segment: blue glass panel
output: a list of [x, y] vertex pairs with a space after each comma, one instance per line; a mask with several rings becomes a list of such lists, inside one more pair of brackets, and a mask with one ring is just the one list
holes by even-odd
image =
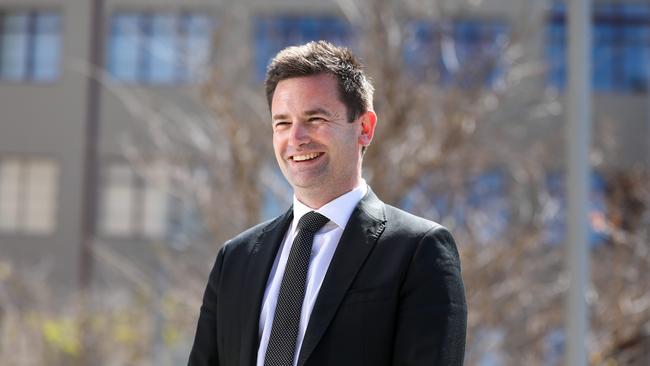
[[565, 4], [563, 2], [555, 0], [551, 3], [549, 11], [552, 13], [558, 14], [562, 14], [565, 12], [566, 8]]
[[132, 12], [115, 14], [111, 20], [111, 37], [109, 42], [108, 65], [111, 74], [116, 78], [123, 81], [152, 83], [157, 84], [172, 84], [193, 81], [193, 74], [207, 64], [210, 54], [213, 25], [213, 19], [206, 15], [195, 13], [157, 13]]
[[623, 51], [623, 67], [625, 71], [625, 83], [631, 91], [646, 91], [647, 71], [648, 64], [644, 57], [649, 48], [644, 46], [643, 38], [645, 28], [638, 26], [631, 26], [624, 29], [626, 42]]
[[419, 21], [411, 23], [407, 28], [407, 36], [404, 49], [404, 59], [417, 77], [428, 76], [438, 76], [438, 81], [442, 84], [448, 84], [453, 82], [462, 87], [493, 86], [504, 72], [503, 65], [500, 64], [499, 49], [507, 42], [509, 30], [507, 26], [498, 22], [473, 20], [462, 20], [454, 22], [442, 23], [434, 25], [426, 21]]
[[[467, 21], [459, 21], [454, 23], [449, 33], [450, 37], [446, 40], [443, 40], [443, 53], [442, 51], [443, 59], [446, 70], [449, 74], [459, 74], [464, 69], [467, 64], [465, 61], [469, 61], [472, 54], [476, 53], [477, 43], [475, 37], [475, 30], [473, 24]], [[445, 41], [449, 41], [446, 45]]]
[[[318, 40], [320, 33], [319, 20], [311, 18], [304, 18], [302, 19], [298, 19], [297, 22], [299, 31], [294, 30], [294, 33], [298, 42], [303, 43], [314, 40]], [[322, 34], [326, 33], [324, 30]]]
[[268, 33], [270, 29], [270, 19], [264, 18], [258, 18], [255, 24], [254, 35], [254, 40], [255, 52], [254, 56], [255, 64], [255, 73], [260, 80], [264, 78], [267, 64], [267, 58], [271, 53], [273, 48], [271, 44], [271, 39], [274, 37], [269, 37]]
[[29, 35], [28, 28], [29, 17], [27, 13], [17, 13], [9, 14], [4, 17], [4, 26], [2, 30], [1, 49], [2, 60], [0, 60], [1, 70], [1, 78], [9, 80], [22, 80], [27, 78], [28, 50]]
[[617, 13], [620, 8], [620, 5], [616, 4], [609, 3], [602, 3], [594, 7], [593, 12], [597, 14], [598, 15], [605, 15], [610, 14]]
[[403, 57], [405, 62], [413, 72], [414, 76], [428, 76], [434, 73], [438, 75], [439, 70], [443, 70], [440, 43], [440, 34], [431, 22], [417, 21], [409, 24], [406, 30], [406, 39], [404, 45]]
[[565, 24], [562, 22], [553, 21], [547, 26], [546, 37], [546, 53], [548, 68], [548, 85], [561, 89], [564, 88], [566, 79], [566, 53]]
[[186, 29], [185, 32], [190, 35], [208, 37], [213, 30], [213, 24], [212, 20], [209, 16], [205, 15], [197, 14], [188, 14], [185, 18], [185, 25]]
[[341, 21], [334, 21], [330, 26], [325, 28], [323, 35], [323, 38], [328, 40], [334, 44], [341, 45], [345, 45], [351, 42], [351, 38], [349, 26], [345, 23]]
[[48, 81], [54, 80], [59, 77], [61, 40], [60, 33], [60, 15], [51, 13], [40, 13], [35, 18], [35, 25], [36, 31], [34, 35], [33, 75], [33, 79]]
[[[649, 32], [650, 28], [650, 4], [640, 3], [599, 3], [594, 6], [593, 39], [593, 85], [595, 90], [610, 92], [635, 92], [647, 90], [648, 76], [648, 68], [647, 55], [650, 48]], [[557, 13], [551, 15], [549, 28], [559, 21], [564, 24], [564, 7], [553, 7]], [[552, 71], [549, 74], [549, 84], [556, 85], [564, 85], [566, 76], [558, 83], [556, 79], [560, 76]], [[546, 42], [558, 42], [556, 38], [549, 36]], [[551, 45], [547, 44], [547, 51], [559, 45]], [[548, 58], [552, 70], [554, 60]], [[553, 57], [553, 52], [547, 52], [547, 57]]]
[[626, 16], [642, 20], [649, 21], [650, 19], [650, 7], [648, 4], [638, 3], [622, 3], [618, 5], [622, 8], [622, 13]]
[[175, 81], [178, 68], [179, 54], [179, 46], [177, 40], [177, 17], [169, 15], [153, 15], [151, 19], [150, 35], [148, 47], [147, 61], [149, 80], [154, 83], [171, 83]]
[[612, 40], [616, 38], [614, 34], [616, 30], [614, 27], [608, 24], [599, 24], [595, 27], [593, 37], [594, 41], [593, 52], [593, 85], [595, 90], [605, 91], [612, 90], [614, 85], [612, 65], [614, 62], [614, 52]]
[[184, 23], [185, 31], [185, 41], [184, 52], [181, 56], [181, 71], [180, 79], [184, 81], [189, 81], [194, 80], [203, 72], [205, 67], [209, 64], [209, 60], [211, 49], [211, 40], [213, 29], [212, 21], [208, 16], [200, 15], [188, 15], [185, 19]]
[[622, 59], [624, 74], [624, 83], [629, 86], [630, 91], [631, 90], [637, 89], [642, 91], [643, 82], [640, 76], [642, 76], [640, 65], [638, 63], [640, 59], [640, 56], [642, 49], [638, 47], [630, 46], [625, 46], [621, 51], [622, 55]]
[[138, 80], [139, 73], [139, 62], [141, 58], [143, 38], [140, 17], [134, 13], [125, 13], [114, 15], [111, 19], [111, 26], [109, 46], [108, 64], [109, 70], [112, 76], [119, 80], [132, 82]]
[[264, 78], [267, 65], [275, 54], [285, 47], [304, 43], [308, 41], [319, 40], [326, 40], [339, 45], [349, 45], [350, 39], [349, 25], [338, 18], [326, 16], [276, 16], [274, 17], [260, 17], [256, 19], [254, 32], [256, 51], [255, 57], [256, 67], [256, 77], [260, 80]]
[[639, 58], [639, 63], [641, 66], [638, 71], [639, 71], [638, 77], [642, 79], [640, 82], [642, 86], [643, 91], [650, 91], [650, 47], [644, 47], [640, 53]]

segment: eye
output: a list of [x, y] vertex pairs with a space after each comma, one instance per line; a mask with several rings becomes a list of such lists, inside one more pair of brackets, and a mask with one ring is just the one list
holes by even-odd
[[282, 128], [283, 128], [291, 124], [287, 121], [275, 121], [273, 125], [275, 129]]
[[311, 117], [307, 120], [310, 122], [316, 122], [325, 121], [325, 119], [323, 117], [319, 116], [313, 116], [315, 117]]

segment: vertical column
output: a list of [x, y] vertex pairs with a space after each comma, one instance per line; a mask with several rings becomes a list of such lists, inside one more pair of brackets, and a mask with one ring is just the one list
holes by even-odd
[[82, 216], [82, 237], [80, 261], [80, 276], [79, 281], [82, 292], [88, 289], [91, 283], [93, 268], [93, 243], [95, 235], [97, 197], [98, 163], [97, 153], [99, 138], [100, 82], [101, 72], [103, 65], [104, 25], [104, 0], [93, 0], [90, 10], [91, 28], [91, 34], [88, 60], [89, 64], [89, 70], [87, 90], [86, 123], [84, 157], [84, 185]]
[[569, 283], [566, 305], [566, 366], [587, 366], [586, 338], [588, 333], [589, 316], [585, 297], [590, 278], [587, 216], [588, 212], [589, 178], [590, 174], [589, 153], [591, 138], [591, 9], [590, 0], [568, 0], [568, 87], [566, 133], [567, 171], [567, 197], [568, 201], [567, 224], [567, 271]]

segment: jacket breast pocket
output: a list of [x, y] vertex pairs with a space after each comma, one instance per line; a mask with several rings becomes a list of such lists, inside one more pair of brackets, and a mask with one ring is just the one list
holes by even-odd
[[345, 297], [342, 304], [347, 304], [382, 301], [389, 299], [393, 295], [394, 291], [391, 287], [386, 286], [386, 287], [367, 288], [357, 289], [352, 289], [347, 292]]

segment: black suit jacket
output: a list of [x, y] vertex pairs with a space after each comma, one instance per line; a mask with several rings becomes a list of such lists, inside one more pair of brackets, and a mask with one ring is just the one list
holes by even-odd
[[[372, 365], [463, 365], [467, 312], [458, 253], [454, 240], [445, 228], [433, 222], [417, 217], [385, 204], [369, 191], [354, 210], [344, 231], [323, 282], [311, 315], [298, 359], [298, 366], [335, 365]], [[249, 229], [228, 242], [220, 251], [210, 275], [203, 300], [194, 343], [189, 360], [190, 366], [255, 366], [259, 337], [259, 317], [268, 276], [280, 245], [292, 219], [291, 209], [280, 217]]]

